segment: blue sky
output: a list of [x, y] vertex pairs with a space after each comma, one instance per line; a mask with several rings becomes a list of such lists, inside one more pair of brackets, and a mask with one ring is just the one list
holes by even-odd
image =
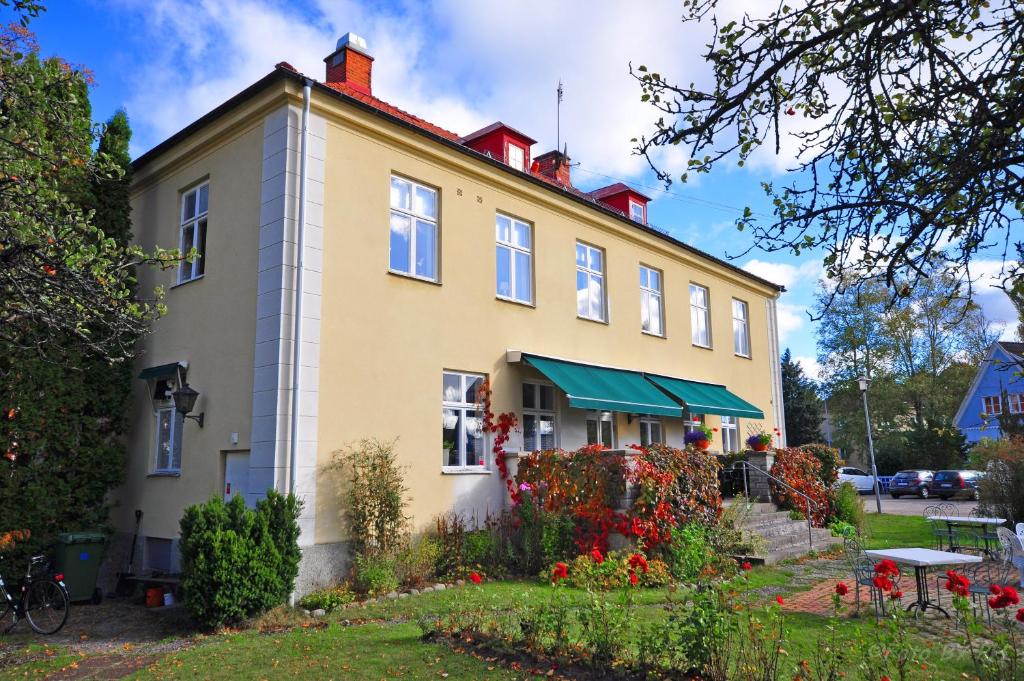
[[[646, 2], [641, 16], [638, 2], [527, 0], [499, 4], [467, 0], [437, 0], [433, 3], [315, 0], [49, 0], [49, 10], [31, 24], [44, 54], [54, 54], [92, 69], [97, 82], [92, 99], [96, 120], [104, 120], [118, 108], [126, 108], [135, 132], [132, 154], [138, 155], [286, 61], [314, 78], [323, 79], [323, 60], [343, 33], [352, 31], [366, 38], [374, 58], [374, 94], [461, 135], [499, 119], [539, 140], [535, 155], [555, 147], [555, 89], [560, 78], [565, 86], [560, 130], [575, 162], [574, 182], [585, 190], [622, 180], [652, 196], [649, 221], [680, 239], [734, 263], [789, 288], [780, 301], [780, 340], [815, 373], [814, 325], [806, 315], [821, 270], [819, 254], [744, 253], [751, 245], [748, 235], [735, 231], [734, 221], [744, 206], [769, 213], [759, 182], [780, 179], [794, 161], [794, 146], [785, 140], [780, 157], [766, 149], [743, 169], [724, 164], [711, 175], [663, 191], [643, 160], [631, 153], [631, 138], [650, 130], [656, 111], [639, 101], [640, 89], [628, 74], [628, 63], [645, 64], [684, 82], [706, 82], [707, 73], [699, 56], [705, 42], [704, 27], [684, 27], [678, 0]], [[990, 288], [999, 261], [986, 259], [977, 264], [979, 300], [994, 323], [1014, 321], [1014, 311], [1003, 294]], [[682, 170], [686, 152], [676, 148], [658, 160], [667, 167]], [[723, 0], [725, 11], [757, 10], [757, 0]]]

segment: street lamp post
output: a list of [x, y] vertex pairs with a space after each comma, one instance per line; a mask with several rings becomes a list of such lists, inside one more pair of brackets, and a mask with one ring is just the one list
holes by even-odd
[[874, 450], [871, 423], [868, 402], [867, 393], [870, 383], [870, 379], [865, 375], [861, 375], [858, 379], [859, 388], [862, 394], [865, 414], [868, 446], [872, 473], [877, 512], [881, 514], [880, 490]]

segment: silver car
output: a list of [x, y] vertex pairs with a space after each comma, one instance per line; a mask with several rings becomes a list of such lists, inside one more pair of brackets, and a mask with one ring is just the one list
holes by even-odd
[[862, 470], [854, 467], [845, 466], [838, 469], [838, 475], [837, 484], [841, 484], [844, 482], [849, 482], [862, 494], [870, 493], [874, 489], [875, 477]]

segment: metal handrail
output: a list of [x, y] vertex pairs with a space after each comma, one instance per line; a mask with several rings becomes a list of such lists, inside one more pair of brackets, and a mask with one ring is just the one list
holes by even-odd
[[[808, 510], [807, 517], [809, 549], [813, 550], [812, 516], [811, 511], [812, 507], [817, 512], [818, 504], [806, 494], [798, 490], [792, 486], [762, 469], [746, 461], [741, 460], [734, 463], [740, 465], [746, 470], [753, 470], [762, 475], [772, 480], [794, 493], [804, 498], [808, 505]], [[747, 481], [747, 476], [744, 474], [743, 479], [745, 497], [749, 497]]]

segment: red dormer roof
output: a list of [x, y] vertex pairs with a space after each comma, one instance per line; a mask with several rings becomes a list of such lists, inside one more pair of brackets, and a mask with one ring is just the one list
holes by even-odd
[[407, 112], [344, 82], [324, 83], [327, 87], [359, 100], [363, 103], [429, 132], [455, 142], [459, 141], [459, 136], [452, 132]]
[[645, 203], [652, 199], [623, 183], [619, 182], [596, 190], [589, 193], [592, 198], [600, 200], [627, 192], [631, 194], [632, 198], [640, 200]]
[[468, 146], [474, 146], [471, 143], [485, 136], [500, 132], [520, 143], [527, 147], [537, 142], [523, 133], [507, 125], [500, 121], [498, 121], [465, 136], [460, 141]]

